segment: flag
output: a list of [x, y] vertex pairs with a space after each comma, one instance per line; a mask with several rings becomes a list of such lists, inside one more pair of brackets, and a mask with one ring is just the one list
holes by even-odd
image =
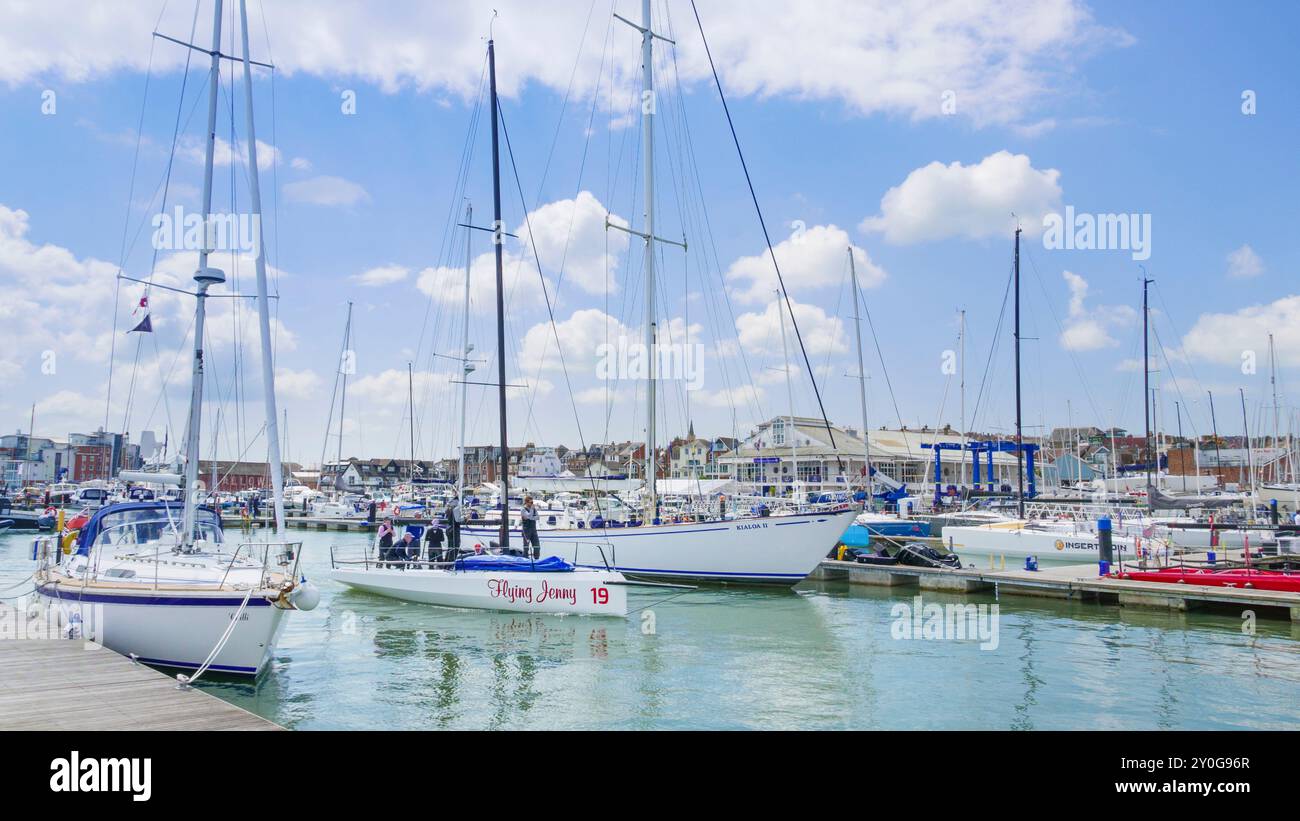
[[152, 333], [151, 316], [146, 314], [140, 323], [128, 331], [128, 333], [138, 332], [147, 333]]
[[146, 294], [141, 296], [137, 306], [132, 312], [132, 316], [141, 308], [148, 308], [148, 295]]

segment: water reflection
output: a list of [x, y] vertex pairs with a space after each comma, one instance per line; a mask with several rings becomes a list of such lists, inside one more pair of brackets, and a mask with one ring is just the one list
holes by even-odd
[[[326, 579], [329, 543], [346, 544], [349, 534], [303, 532], [305, 569], [323, 589], [319, 608], [289, 617], [269, 673], [256, 682], [214, 676], [199, 686], [286, 726], [309, 729], [764, 728], [1300, 728], [1293, 695], [1300, 680], [1300, 627], [1282, 619], [1256, 618], [1252, 634], [1243, 633], [1241, 613], [1154, 611], [1075, 601], [924, 592], [925, 602], [1000, 604], [999, 646], [984, 650], [976, 640], [897, 640], [891, 633], [891, 607], [910, 602], [918, 590], [857, 587], [843, 582], [805, 583], [791, 590], [704, 589], [673, 599], [645, 591], [633, 591], [627, 620], [458, 611], [396, 601], [341, 587]], [[18, 580], [30, 571], [26, 538], [0, 535], [0, 579]]]

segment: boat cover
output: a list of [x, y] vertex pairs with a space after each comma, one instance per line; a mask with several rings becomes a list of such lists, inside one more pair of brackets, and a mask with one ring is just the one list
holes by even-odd
[[458, 559], [455, 563], [455, 570], [480, 571], [545, 572], [572, 572], [575, 567], [557, 556], [552, 556], [534, 560], [520, 556], [484, 554]]

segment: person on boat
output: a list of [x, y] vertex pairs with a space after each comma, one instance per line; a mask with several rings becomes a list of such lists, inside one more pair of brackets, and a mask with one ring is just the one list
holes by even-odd
[[525, 498], [521, 514], [524, 546], [526, 550], [531, 547], [534, 560], [540, 557], [540, 542], [537, 529], [538, 512], [532, 497], [528, 494]]
[[371, 524], [375, 523], [377, 507], [375, 500], [371, 499], [368, 505], [367, 514], [367, 522]]
[[408, 529], [404, 534], [397, 548], [394, 550], [395, 556], [401, 562], [398, 569], [406, 569], [406, 561], [416, 562], [419, 558], [419, 545], [414, 534]]
[[443, 542], [444, 540], [442, 528], [431, 523], [426, 529], [424, 539], [426, 547], [427, 559], [428, 563], [433, 563], [443, 561]]
[[465, 519], [463, 508], [457, 498], [453, 498], [448, 505], [447, 512], [448, 527], [447, 542], [448, 548], [458, 552], [461, 542], [460, 538], [461, 532], [461, 527]]
[[380, 562], [385, 563], [392, 559], [392, 554], [394, 535], [394, 530], [391, 518], [386, 518], [379, 528], [377, 534], [379, 539], [378, 544]]

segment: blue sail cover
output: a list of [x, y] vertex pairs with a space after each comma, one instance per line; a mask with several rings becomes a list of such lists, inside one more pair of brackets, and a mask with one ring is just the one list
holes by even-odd
[[459, 559], [455, 562], [455, 570], [476, 571], [548, 572], [572, 572], [575, 567], [558, 557], [552, 556], [536, 560], [518, 556], [485, 554]]
[[[76, 554], [85, 556], [98, 538], [106, 519], [121, 519], [119, 523], [137, 521], [155, 522], [173, 520], [179, 530], [182, 524], [184, 503], [177, 501], [138, 501], [111, 504], [100, 508], [92, 514], [87, 524], [78, 533]], [[210, 506], [196, 506], [196, 528], [201, 521], [220, 532], [220, 520]]]

